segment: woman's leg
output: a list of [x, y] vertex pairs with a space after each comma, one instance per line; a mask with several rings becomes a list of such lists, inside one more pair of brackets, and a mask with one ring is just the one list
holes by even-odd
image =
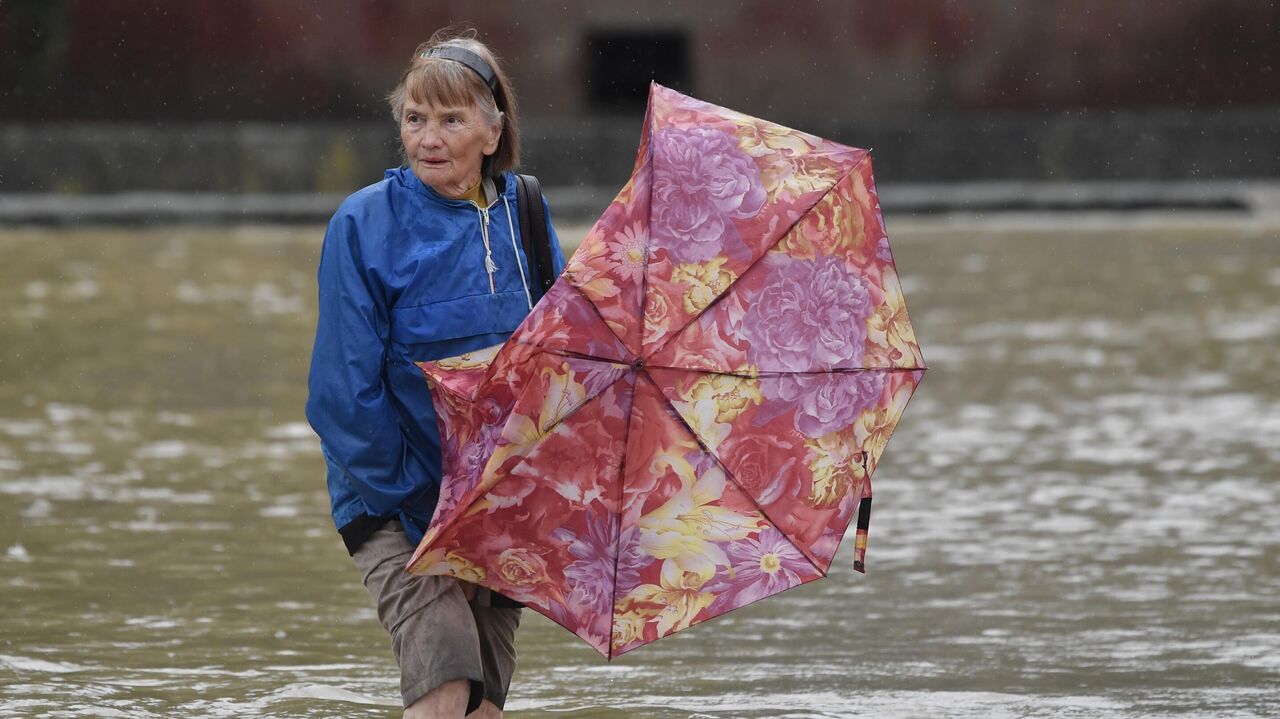
[[[400, 689], [407, 716], [462, 718], [467, 709], [477, 709], [484, 698], [485, 673], [481, 658], [481, 646], [472, 609], [457, 581], [449, 577], [409, 575], [404, 568], [413, 551], [398, 522], [391, 522], [366, 540], [353, 557], [376, 607], [379, 620], [388, 632], [401, 675]], [[455, 695], [462, 693], [462, 701], [454, 711]]]

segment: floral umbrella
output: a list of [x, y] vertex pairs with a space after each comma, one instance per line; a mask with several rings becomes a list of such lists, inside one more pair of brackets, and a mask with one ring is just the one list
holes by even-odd
[[827, 575], [838, 545], [857, 511], [855, 568], [862, 572], [872, 473], [925, 368], [908, 316], [874, 191], [869, 153], [733, 112], [653, 85], [633, 176], [588, 235], [550, 291], [504, 346], [421, 365], [430, 383], [442, 430], [445, 480], [435, 517], [408, 568], [410, 572], [454, 575], [516, 598], [577, 634], [608, 658], [749, 603]]

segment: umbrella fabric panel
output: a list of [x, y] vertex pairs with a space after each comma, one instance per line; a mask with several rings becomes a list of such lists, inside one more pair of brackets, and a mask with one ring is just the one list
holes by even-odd
[[865, 150], [844, 146], [690, 98], [657, 86], [651, 95], [653, 126], [650, 130], [650, 241], [646, 277], [643, 355], [649, 356], [701, 312], [776, 243], [785, 232], [868, 154]]
[[[796, 422], [808, 428], [813, 415], [786, 401], [767, 401], [762, 391], [808, 379], [824, 387], [801, 387], [802, 391], [844, 398], [857, 392], [861, 373], [755, 378], [656, 369], [652, 372], [662, 391], [702, 446], [728, 470], [730, 479], [749, 496], [762, 513], [825, 574], [866, 480], [863, 454], [851, 429], [858, 413], [842, 413], [832, 418], [820, 413], [826, 422], [804, 434], [795, 429]], [[880, 388], [875, 381], [865, 382], [876, 395], [862, 399], [866, 407], [879, 401]]]
[[699, 442], [728, 470], [730, 479], [751, 497], [767, 518], [825, 573], [860, 500], [870, 496], [869, 476], [922, 373], [880, 370], [750, 377], [654, 368], [649, 370], [666, 398]]
[[769, 523], [755, 501], [730, 480], [720, 463], [699, 443], [645, 371], [637, 375], [626, 457], [643, 457], [646, 461], [627, 463], [623, 477], [624, 487], [612, 638], [613, 656], [719, 615], [730, 610], [821, 576], [821, 572]]
[[[463, 515], [478, 501], [498, 499], [519, 491], [519, 486], [500, 486], [501, 481], [512, 476], [512, 468], [539, 449], [538, 445], [557, 425], [629, 373], [627, 365], [527, 351], [518, 366], [529, 375], [514, 383], [505, 373], [493, 374], [470, 398], [461, 398], [432, 382], [442, 437], [445, 473], [437, 507], [426, 537]], [[442, 372], [451, 361], [423, 364], [427, 376]], [[474, 371], [469, 365], [464, 371]]]
[[721, 285], [725, 287], [718, 300], [650, 358], [651, 364], [750, 375], [760, 372], [814, 372], [875, 367], [920, 368], [923, 362], [905, 306], [873, 191], [870, 158], [866, 158], [842, 179], [755, 264], [739, 277], [712, 262], [698, 270], [674, 273], [669, 281], [654, 280], [654, 291], [679, 298], [685, 306], [696, 306]]
[[[646, 158], [641, 158], [631, 178], [590, 231], [566, 265], [561, 277], [563, 281], [579, 290], [592, 304], [610, 329], [633, 357], [641, 356], [641, 332], [643, 325], [644, 289], [644, 275], [648, 260], [651, 189], [649, 166]], [[643, 130], [642, 147], [647, 147], [648, 125]]]
[[[632, 373], [623, 373], [618, 380], [523, 444], [488, 471], [482, 486], [460, 505], [465, 510], [433, 525], [407, 568], [411, 572], [449, 575], [487, 586], [528, 605], [571, 630], [607, 656], [617, 548], [617, 518], [621, 495], [621, 473], [626, 439], [625, 424], [630, 413]], [[565, 364], [552, 382], [573, 383], [573, 373]]]
[[483, 468], [487, 464], [500, 436], [500, 428], [495, 426], [499, 409], [496, 404], [476, 403], [475, 398], [500, 345], [430, 363], [417, 363], [430, 382], [439, 432], [442, 442], [442, 466], [449, 468], [433, 516], [437, 518], [453, 515], [461, 499], [479, 482]]
[[[562, 280], [554, 284], [512, 336], [507, 344], [525, 345], [542, 350], [627, 364], [632, 364], [634, 355], [619, 338], [600, 311], [580, 289]], [[511, 351], [501, 357], [504, 367], [493, 371], [508, 374], [506, 381], [519, 383], [519, 377], [509, 373], [519, 373], [522, 357]]]

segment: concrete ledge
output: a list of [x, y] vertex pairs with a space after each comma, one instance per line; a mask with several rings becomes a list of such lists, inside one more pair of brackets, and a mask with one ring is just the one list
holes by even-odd
[[[1169, 210], [1248, 216], [1280, 217], [1280, 182], [1240, 181], [1184, 182], [1110, 182], [1083, 183], [1005, 182], [971, 183], [892, 184], [879, 188], [883, 211], [888, 215], [991, 214], [1022, 213], [1124, 213]], [[123, 225], [158, 224], [305, 224], [326, 222], [346, 195], [342, 193], [250, 194], [131, 192], [99, 195], [0, 194], [0, 225], [34, 225], [55, 226], [92, 224]], [[546, 192], [555, 220], [570, 223], [594, 222], [612, 200], [616, 188], [548, 187]]]
[[[877, 179], [884, 186], [913, 183], [1145, 181], [1151, 179], [1192, 182], [1205, 178], [1235, 178], [1265, 181], [1280, 177], [1280, 105], [1211, 110], [1163, 109], [1121, 112], [944, 114], [857, 121], [815, 117], [797, 127], [842, 143], [873, 149]], [[391, 122], [315, 123], [212, 122], [180, 124], [102, 123], [0, 123], [0, 191], [91, 195], [134, 191], [275, 194], [349, 192], [382, 178], [384, 169], [398, 164], [398, 134]], [[553, 122], [527, 122], [522, 129], [524, 152], [522, 170], [538, 175], [545, 187], [620, 187], [631, 172], [642, 118], [585, 117]]]
[[324, 194], [242, 195], [199, 193], [130, 192], [100, 195], [0, 194], [0, 225], [70, 225], [93, 224], [120, 225], [182, 223], [209, 224], [293, 224], [326, 222], [345, 196]]

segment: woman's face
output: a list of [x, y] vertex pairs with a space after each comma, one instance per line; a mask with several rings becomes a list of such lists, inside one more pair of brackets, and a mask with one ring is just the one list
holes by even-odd
[[401, 139], [411, 169], [421, 181], [445, 197], [457, 198], [480, 182], [483, 158], [496, 152], [500, 135], [501, 125], [490, 125], [478, 107], [471, 105], [460, 107], [443, 107], [428, 103], [418, 103], [406, 98], [400, 125]]

